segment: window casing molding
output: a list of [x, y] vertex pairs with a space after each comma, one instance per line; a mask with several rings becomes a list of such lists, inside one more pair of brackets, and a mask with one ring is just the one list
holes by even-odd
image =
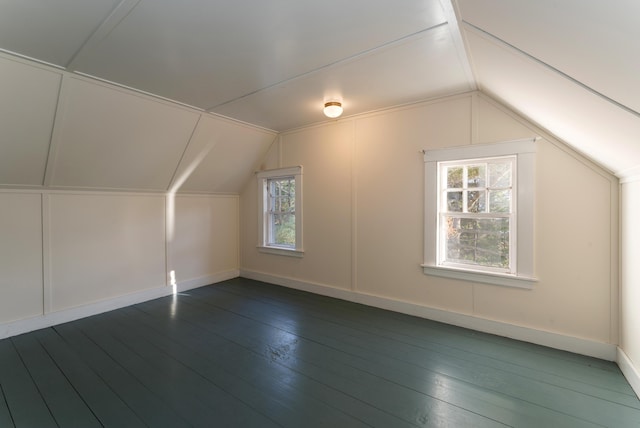
[[[265, 253], [296, 257], [301, 257], [304, 255], [302, 225], [303, 218], [302, 199], [302, 166], [296, 166], [294, 167], [282, 168], [257, 172], [258, 196], [258, 250]], [[294, 203], [295, 209], [294, 213], [295, 219], [295, 245], [291, 246], [280, 245], [272, 243], [273, 239], [270, 239], [271, 229], [270, 231], [269, 195], [268, 184], [270, 180], [285, 179], [295, 179], [295, 194]]]
[[[424, 211], [425, 217], [424, 261], [422, 265], [424, 274], [477, 282], [525, 288], [532, 288], [536, 281], [534, 269], [534, 226], [535, 164], [535, 138], [501, 143], [464, 146], [424, 151], [425, 171], [425, 200]], [[439, 195], [438, 176], [438, 162], [460, 161], [465, 162], [471, 160], [507, 156], [516, 156], [514, 188], [516, 221], [515, 230], [517, 238], [511, 245], [515, 245], [515, 258], [512, 262], [511, 273], [497, 272], [487, 269], [475, 270], [472, 265], [466, 266], [439, 263], [438, 259], [439, 231], [438, 224], [438, 199]]]

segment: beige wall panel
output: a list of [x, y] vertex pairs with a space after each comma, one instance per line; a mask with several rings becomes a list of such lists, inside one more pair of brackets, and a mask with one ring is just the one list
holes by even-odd
[[640, 322], [640, 265], [638, 255], [640, 251], [640, 203], [640, 181], [622, 184], [621, 238], [622, 269], [621, 278], [621, 347], [634, 364], [636, 369], [640, 368]]
[[255, 179], [253, 185], [243, 198], [243, 211], [250, 207], [252, 213], [242, 221], [248, 226], [243, 233], [243, 253], [244, 267], [268, 273], [341, 288], [351, 288], [351, 171], [353, 122], [344, 122], [283, 135], [281, 145], [282, 167], [303, 165], [303, 246], [305, 253], [303, 258], [297, 258], [261, 253], [256, 250], [257, 238], [257, 226]]
[[164, 286], [166, 282], [165, 263], [165, 198], [161, 196], [98, 194], [52, 194], [50, 198], [50, 209], [51, 309], [55, 311], [83, 305], [147, 289]]
[[356, 149], [357, 211], [356, 215], [357, 287], [358, 291], [429, 306], [469, 313], [472, 307], [471, 288], [467, 285], [443, 279], [428, 277], [423, 274], [420, 265], [423, 261], [424, 222], [423, 213], [424, 189], [423, 180], [424, 162], [420, 150], [425, 149], [470, 144], [471, 128], [471, 97], [455, 99], [392, 112], [357, 120]]
[[276, 137], [275, 133], [263, 130], [246, 125], [211, 116], [203, 115], [186, 151], [177, 174], [174, 189], [183, 191], [227, 193], [240, 193], [243, 187], [252, 176], [254, 171]]
[[240, 268], [257, 270], [265, 266], [258, 263], [260, 256], [256, 247], [258, 243], [258, 216], [257, 211], [258, 207], [257, 194], [257, 182], [255, 178], [246, 184], [243, 192], [240, 196], [239, 205], [240, 203], [240, 228], [239, 232], [240, 244]]
[[280, 138], [273, 141], [266, 154], [261, 161], [258, 170], [263, 170], [274, 169], [279, 167], [281, 162], [280, 161]]
[[0, 57], [0, 184], [31, 185], [42, 185], [49, 149], [61, 78], [61, 74], [12, 60]]
[[65, 83], [64, 104], [60, 126], [56, 136], [57, 147], [52, 182], [53, 186], [149, 190], [167, 190], [199, 117], [196, 113], [136, 94], [75, 78], [69, 78]]
[[553, 145], [542, 140], [538, 142], [537, 169], [536, 218], [537, 275], [541, 281], [531, 290], [519, 290], [500, 287], [478, 285], [475, 289], [475, 312], [480, 316], [548, 331], [553, 331], [607, 343], [610, 339], [611, 310], [610, 305], [611, 281], [611, 235], [610, 180]]
[[[175, 201], [175, 222], [172, 236], [169, 241], [171, 268], [175, 273], [177, 282], [205, 277], [239, 268], [238, 251], [238, 224], [239, 218], [237, 197], [213, 196], [176, 196]], [[168, 217], [169, 222], [172, 216], [170, 213]]]
[[345, 122], [293, 133], [283, 136], [281, 146], [281, 161], [283, 167], [299, 165], [303, 165], [303, 246], [305, 254], [300, 266], [305, 270], [305, 279], [322, 284], [329, 284], [342, 288], [351, 288], [351, 172], [353, 145], [352, 141], [353, 123]]
[[[284, 135], [278, 154], [284, 165], [303, 163], [305, 177], [305, 235], [305, 249], [309, 252], [303, 260], [261, 254], [256, 251], [257, 207], [255, 185], [247, 186], [241, 197], [241, 228], [242, 268], [342, 288], [341, 280], [351, 268], [354, 291], [544, 331], [549, 331], [603, 343], [613, 343], [616, 333], [615, 312], [615, 250], [613, 254], [616, 206], [612, 207], [612, 177], [569, 150], [543, 140], [538, 142], [535, 220], [536, 272], [540, 281], [530, 290], [488, 285], [424, 275], [422, 271], [424, 235], [424, 162], [420, 150], [471, 144], [472, 131], [479, 143], [533, 137], [536, 127], [523, 125], [492, 102], [468, 95], [359, 117], [339, 123], [308, 128]], [[340, 179], [325, 188], [316, 187], [315, 170], [341, 175], [349, 169], [335, 149], [338, 144], [348, 145], [349, 140], [354, 146], [352, 192], [346, 186], [333, 193]], [[335, 252], [326, 258], [332, 242], [347, 246], [349, 232], [354, 246], [350, 256], [346, 251], [338, 258]], [[326, 225], [332, 222], [344, 225], [344, 236], [333, 237]], [[336, 198], [335, 212], [326, 213], [329, 195]], [[339, 272], [341, 277], [333, 278], [323, 272]], [[346, 221], [349, 217], [353, 223], [350, 233]]]
[[35, 194], [0, 193], [0, 273], [0, 323], [17, 320], [39, 315], [43, 313], [42, 239], [42, 224], [41, 195]]
[[477, 107], [475, 120], [477, 124], [477, 142], [482, 143], [500, 142], [517, 140], [527, 138], [532, 138], [537, 136], [534, 131], [528, 128], [511, 117], [493, 103], [485, 99], [480, 94], [477, 98]]

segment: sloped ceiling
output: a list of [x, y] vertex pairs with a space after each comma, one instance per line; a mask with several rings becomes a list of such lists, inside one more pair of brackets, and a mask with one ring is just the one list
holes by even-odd
[[622, 177], [638, 173], [637, 167], [640, 163], [640, 103], [640, 3], [631, 1], [538, 0], [534, 1], [490, 0], [457, 0], [458, 16], [479, 89], [503, 102]]
[[67, 71], [83, 74], [156, 95], [210, 112], [218, 113], [276, 131], [280, 131], [324, 120], [321, 111], [325, 100], [342, 98], [347, 115], [475, 89], [465, 56], [456, 49], [462, 46], [459, 35], [448, 23], [453, 16], [451, 5], [444, 7], [440, 0], [405, 0], [401, 5], [387, 0], [326, 0], [322, 2], [275, 0], [248, 3], [231, 0], [150, 0], [90, 1], [9, 0], [0, 3], [0, 49], [53, 64]]
[[640, 3], [573, 0], [408, 0], [396, 3], [385, 0], [327, 0], [322, 2], [274, 0], [246, 3], [229, 0], [57, 0], [9, 0], [0, 2], [0, 97], [0, 185], [169, 191], [177, 190], [236, 193], [278, 132], [327, 120], [320, 114], [324, 101], [341, 98], [347, 115], [479, 89], [533, 121], [622, 177], [640, 173], [640, 99], [638, 42]]
[[277, 136], [275, 132], [186, 107], [143, 94], [26, 61], [0, 55], [0, 187], [19, 187], [56, 189], [173, 192], [239, 193]]

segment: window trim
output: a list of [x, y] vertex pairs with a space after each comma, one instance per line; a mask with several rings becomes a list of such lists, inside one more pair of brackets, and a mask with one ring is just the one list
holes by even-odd
[[[532, 288], [536, 280], [534, 269], [534, 220], [535, 166], [536, 138], [499, 143], [463, 146], [424, 151], [425, 172], [424, 231], [424, 262], [422, 266], [424, 274], [476, 282], [524, 288]], [[516, 205], [514, 209], [516, 213], [516, 257], [514, 273], [501, 273], [456, 266], [439, 266], [437, 257], [439, 239], [438, 218], [438, 162], [462, 161], [502, 156], [516, 156]]]
[[[302, 192], [302, 166], [291, 167], [260, 171], [257, 172], [258, 197], [258, 250], [265, 253], [295, 257], [304, 257], [302, 227], [303, 215]], [[268, 204], [268, 195], [267, 184], [269, 179], [288, 178], [295, 177], [295, 233], [296, 237], [295, 248], [291, 248], [268, 244], [268, 228], [266, 225], [269, 219], [267, 210]]]

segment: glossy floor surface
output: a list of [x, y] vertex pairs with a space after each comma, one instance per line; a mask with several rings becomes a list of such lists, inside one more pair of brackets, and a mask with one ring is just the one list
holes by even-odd
[[640, 403], [616, 364], [346, 302], [240, 278], [0, 341], [0, 427], [306, 427], [413, 427], [417, 426], [480, 427], [640, 427]]

